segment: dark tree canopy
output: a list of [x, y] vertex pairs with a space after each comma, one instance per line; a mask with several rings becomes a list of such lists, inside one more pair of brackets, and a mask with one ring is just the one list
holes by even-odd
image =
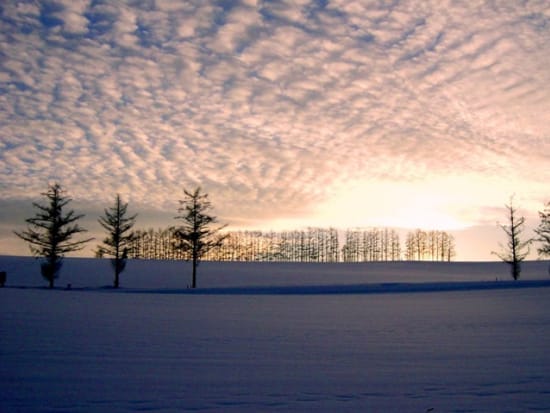
[[114, 205], [108, 209], [104, 209], [104, 216], [100, 217], [98, 221], [103, 228], [107, 231], [108, 235], [103, 241], [103, 244], [98, 247], [98, 255], [101, 256], [107, 255], [113, 257], [111, 261], [115, 273], [114, 284], [115, 289], [119, 287], [119, 276], [125, 268], [128, 254], [128, 248], [131, 246], [134, 236], [131, 231], [135, 223], [136, 215], [127, 216], [128, 204], [122, 202], [119, 194], [117, 194]]
[[514, 280], [519, 279], [521, 271], [521, 262], [526, 258], [529, 253], [529, 247], [531, 240], [522, 241], [521, 236], [524, 231], [525, 219], [523, 216], [519, 217], [517, 215], [517, 209], [513, 204], [513, 197], [511, 197], [509, 205], [505, 205], [508, 213], [508, 224], [500, 225], [500, 226], [506, 234], [508, 241], [505, 247], [501, 246], [502, 252], [498, 253], [495, 253], [502, 261], [510, 265], [511, 270], [511, 274]]
[[21, 232], [14, 231], [17, 236], [29, 243], [30, 249], [33, 255], [45, 258], [41, 265], [41, 272], [44, 278], [49, 281], [50, 288], [54, 287], [54, 281], [57, 277], [62, 265], [62, 259], [66, 253], [81, 250], [92, 238], [83, 240], [73, 241], [73, 235], [87, 231], [76, 223], [85, 215], [77, 214], [72, 210], [65, 212], [66, 207], [72, 200], [65, 196], [65, 192], [58, 183], [49, 186], [48, 191], [42, 194], [47, 200], [47, 204], [32, 203], [37, 210], [36, 216], [25, 220], [29, 224], [27, 229]]
[[217, 223], [217, 219], [208, 212], [213, 208], [208, 198], [208, 194], [202, 192], [200, 187], [197, 187], [193, 193], [184, 189], [185, 199], [180, 201], [179, 215], [174, 218], [182, 221], [182, 225], [175, 229], [176, 247], [190, 253], [192, 261], [192, 288], [196, 288], [196, 271], [198, 264], [206, 253], [212, 249], [221, 245], [226, 236], [218, 233], [226, 226], [216, 227], [211, 226]]

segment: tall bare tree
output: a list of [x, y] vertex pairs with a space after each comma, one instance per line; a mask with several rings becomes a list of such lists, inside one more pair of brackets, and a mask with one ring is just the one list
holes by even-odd
[[539, 216], [541, 221], [537, 229], [535, 229], [535, 233], [539, 236], [535, 240], [541, 243], [541, 246], [537, 250], [540, 256], [550, 256], [550, 201], [545, 206], [544, 210], [539, 212]]
[[218, 232], [226, 226], [212, 228], [212, 225], [217, 223], [217, 218], [208, 213], [213, 208], [208, 198], [208, 194], [202, 192], [201, 188], [199, 186], [192, 192], [184, 190], [185, 198], [180, 201], [179, 215], [174, 218], [180, 220], [184, 223], [174, 231], [177, 241], [176, 247], [190, 253], [192, 262], [192, 288], [196, 288], [196, 277], [197, 267], [203, 256], [211, 249], [220, 246], [227, 235]]
[[[545, 206], [544, 210], [539, 212], [539, 216], [541, 221], [538, 227], [535, 231], [538, 237], [535, 240], [539, 242], [540, 246], [537, 250], [540, 256], [545, 256], [550, 257], [550, 201]], [[550, 274], [550, 267], [549, 272]]]
[[128, 203], [123, 203], [117, 193], [114, 205], [108, 209], [104, 209], [104, 216], [100, 217], [98, 221], [103, 228], [108, 232], [108, 237], [103, 240], [103, 244], [97, 248], [100, 256], [107, 255], [113, 257], [111, 261], [114, 271], [115, 276], [114, 281], [114, 288], [119, 288], [119, 276], [125, 268], [130, 246], [133, 241], [134, 235], [131, 231], [135, 223], [136, 215], [127, 216]]
[[494, 252], [502, 261], [510, 265], [511, 273], [514, 280], [519, 279], [521, 271], [521, 263], [529, 253], [529, 247], [531, 240], [522, 241], [521, 236], [524, 230], [525, 220], [524, 216], [517, 217], [518, 212], [517, 208], [513, 205], [513, 196], [511, 196], [509, 205], [505, 205], [508, 215], [508, 224], [499, 224], [505, 233], [508, 239], [506, 247], [501, 245], [502, 252]]
[[47, 192], [41, 194], [47, 198], [47, 204], [33, 203], [34, 207], [38, 210], [34, 218], [25, 219], [29, 226], [25, 231], [20, 232], [14, 231], [17, 236], [27, 242], [33, 255], [44, 258], [41, 264], [41, 274], [49, 283], [50, 288], [54, 288], [54, 281], [57, 277], [62, 266], [62, 259], [66, 253], [77, 251], [83, 248], [85, 244], [94, 238], [76, 241], [72, 241], [74, 235], [88, 231], [75, 223], [85, 215], [77, 214], [72, 210], [65, 212], [64, 208], [73, 200], [64, 195], [65, 192], [58, 183], [49, 186]]

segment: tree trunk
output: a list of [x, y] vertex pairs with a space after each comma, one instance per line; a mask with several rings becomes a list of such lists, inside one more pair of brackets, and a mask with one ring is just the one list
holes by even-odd
[[193, 289], [196, 288], [196, 272], [198, 260], [198, 254], [197, 249], [194, 245], [193, 247], [192, 256], [192, 287]]
[[193, 289], [196, 288], [196, 275], [197, 259], [195, 254], [193, 255], [192, 266], [192, 287]]
[[514, 280], [518, 280], [520, 276], [521, 271], [520, 262], [518, 261], [514, 261], [512, 264], [512, 276]]

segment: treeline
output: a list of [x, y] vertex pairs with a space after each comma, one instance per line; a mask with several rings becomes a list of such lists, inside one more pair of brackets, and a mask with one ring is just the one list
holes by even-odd
[[[336, 229], [312, 228], [302, 230], [277, 232], [273, 231], [227, 231], [220, 246], [211, 249], [204, 255], [203, 259], [211, 261], [262, 261], [285, 262], [339, 262], [339, 248], [338, 233]], [[139, 230], [135, 232], [134, 240], [128, 249], [129, 258], [158, 259], [189, 259], [185, 251], [174, 249], [173, 246], [176, 239], [173, 228], [155, 230], [151, 229], [145, 231]]]
[[230, 231], [220, 247], [212, 250], [205, 258], [216, 261], [243, 261], [286, 262], [338, 262], [339, 252], [338, 231], [332, 228], [308, 228], [304, 230], [284, 231], [279, 232], [271, 231], [266, 232], [260, 231]]
[[451, 261], [456, 254], [454, 237], [443, 231], [423, 231], [418, 229], [413, 232], [408, 232], [406, 240], [405, 260]]
[[342, 248], [342, 262], [349, 262], [391, 261], [397, 261], [401, 259], [401, 247], [398, 233], [394, 230], [372, 228], [374, 229], [350, 229], [346, 230], [344, 236], [345, 242]]
[[[348, 229], [339, 234], [338, 230], [333, 228], [314, 228], [310, 227], [302, 230], [284, 231], [227, 231], [221, 244], [205, 253], [202, 259], [210, 261], [251, 261], [274, 262], [358, 262], [416, 260], [451, 261], [455, 255], [454, 237], [443, 231], [427, 231], [417, 230], [408, 233], [404, 250], [398, 232], [392, 229]], [[143, 259], [189, 260], [189, 252], [181, 249], [173, 248], [177, 241], [176, 229], [172, 227], [163, 229], [136, 230], [128, 247], [128, 258]]]
[[[129, 215], [127, 211], [128, 206], [117, 193], [113, 207], [105, 208], [104, 215], [97, 219], [106, 232], [106, 237], [96, 250], [96, 257], [110, 256], [114, 272], [114, 287], [119, 288], [119, 275], [125, 268], [127, 258], [187, 260], [192, 261], [192, 289], [197, 287], [197, 267], [200, 260], [224, 261], [344, 262], [397, 261], [402, 259], [411, 260], [451, 261], [456, 255], [454, 237], [443, 231], [424, 231], [419, 229], [407, 234], [404, 251], [397, 231], [386, 229], [349, 229], [342, 233], [333, 228], [309, 228], [302, 230], [276, 232], [248, 231], [224, 232], [225, 225], [214, 227], [218, 219], [209, 213], [212, 206], [207, 194], [198, 187], [193, 191], [184, 190], [184, 199], [179, 201], [178, 215], [174, 217], [180, 222], [180, 226], [156, 230], [133, 230], [137, 214]], [[25, 230], [13, 232], [28, 244], [32, 254], [41, 259], [40, 265], [41, 273], [52, 289], [62, 266], [64, 254], [81, 250], [92, 238], [74, 240], [73, 237], [87, 231], [77, 223], [84, 215], [67, 209], [71, 200], [60, 185], [56, 183], [48, 186], [47, 192], [42, 193], [45, 199], [43, 203], [33, 202], [35, 215], [25, 220], [28, 225]], [[545, 205], [544, 211], [539, 211], [541, 222], [535, 231], [537, 238], [523, 239], [525, 217], [518, 215], [512, 199], [507, 207], [509, 224], [500, 225], [509, 240], [500, 253], [495, 253], [503, 261], [511, 266], [512, 277], [517, 281], [521, 271], [521, 262], [528, 256], [530, 245], [534, 242], [542, 243], [538, 250], [540, 256], [550, 256], [550, 202]], [[5, 282], [5, 273], [0, 273], [0, 284]]]

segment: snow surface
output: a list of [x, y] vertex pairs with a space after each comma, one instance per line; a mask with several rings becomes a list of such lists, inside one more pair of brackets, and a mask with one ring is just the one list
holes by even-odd
[[105, 288], [113, 282], [108, 260], [67, 259], [54, 291], [46, 289], [35, 260], [22, 257], [0, 257], [0, 269], [8, 272], [7, 288], [0, 289], [0, 412], [167, 412], [188, 411], [211, 412], [428, 412], [550, 412], [550, 278], [547, 273], [548, 262], [525, 262], [521, 282], [511, 282], [507, 267], [500, 263], [413, 263], [331, 264], [201, 263], [197, 291], [188, 290], [190, 265], [182, 262], [130, 261], [121, 278], [122, 289]]

